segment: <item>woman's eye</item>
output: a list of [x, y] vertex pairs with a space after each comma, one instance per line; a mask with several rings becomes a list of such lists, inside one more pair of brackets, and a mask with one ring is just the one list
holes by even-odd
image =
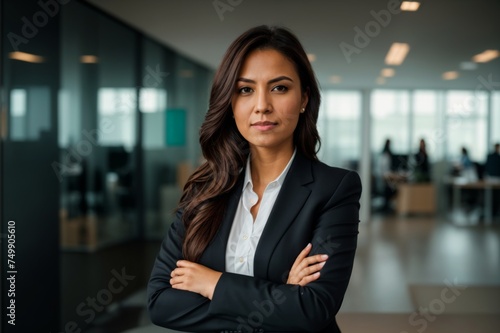
[[238, 91], [239, 93], [243, 94], [247, 94], [251, 92], [252, 90], [251, 88], [247, 87], [241, 87], [243, 88], [239, 88]]
[[283, 92], [285, 92], [289, 89], [286, 86], [280, 85], [273, 88], [274, 91]]

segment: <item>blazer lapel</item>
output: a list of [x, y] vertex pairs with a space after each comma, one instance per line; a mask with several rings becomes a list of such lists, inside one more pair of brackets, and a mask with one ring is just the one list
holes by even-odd
[[255, 257], [260, 259], [254, 262], [254, 276], [266, 278], [270, 259], [275, 248], [282, 236], [290, 226], [301, 209], [309, 196], [311, 191], [308, 187], [303, 186], [313, 181], [311, 161], [307, 159], [297, 151], [295, 158], [288, 172], [262, 234], [257, 247]]

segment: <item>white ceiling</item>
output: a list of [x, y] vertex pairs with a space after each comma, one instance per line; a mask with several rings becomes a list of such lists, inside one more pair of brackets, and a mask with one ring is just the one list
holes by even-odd
[[[418, 12], [403, 12], [390, 15], [390, 22], [371, 38], [367, 45], [359, 48], [359, 54], [353, 53], [349, 64], [339, 47], [342, 42], [355, 46], [355, 26], [364, 31], [367, 24], [372, 25], [376, 22], [372, 13], [387, 10], [388, 4], [395, 0], [271, 0], [100, 0], [87, 0], [96, 6], [193, 59], [212, 68], [216, 68], [225, 50], [233, 39], [250, 27], [262, 24], [287, 26], [296, 33], [308, 52], [315, 54], [317, 59], [313, 64], [321, 87], [352, 88], [365, 88], [382, 87], [393, 88], [500, 89], [500, 57], [486, 64], [479, 64], [476, 70], [468, 71], [460, 70], [460, 62], [470, 61], [472, 56], [487, 49], [500, 50], [500, 0], [423, 0]], [[375, 81], [384, 65], [385, 56], [392, 42], [408, 42], [411, 49], [403, 65], [395, 67], [396, 75], [380, 87]], [[452, 81], [441, 80], [442, 72], [459, 69], [459, 78]], [[214, 6], [216, 2], [229, 5], [228, 9], [220, 16]], [[342, 83], [333, 85], [329, 79], [333, 75], [342, 76]]]

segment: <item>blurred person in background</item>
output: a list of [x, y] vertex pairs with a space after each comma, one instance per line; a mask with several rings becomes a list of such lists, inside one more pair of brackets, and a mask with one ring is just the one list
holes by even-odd
[[394, 171], [393, 166], [393, 162], [394, 156], [391, 149], [391, 139], [387, 138], [384, 144], [384, 146], [380, 154], [379, 154], [376, 166], [376, 181], [378, 192], [382, 195], [383, 199], [383, 204], [379, 211], [383, 212], [391, 212], [392, 210], [391, 202], [396, 192], [397, 175]]
[[491, 180], [500, 181], [500, 143], [496, 143], [494, 146], [494, 150], [487, 157], [486, 163], [485, 166], [485, 172], [487, 175], [489, 180]]
[[457, 166], [459, 173], [460, 176], [464, 178], [469, 182], [473, 182], [478, 180], [477, 172], [474, 165], [469, 156], [468, 151], [466, 147], [462, 147], [461, 150], [461, 155]]
[[414, 156], [415, 162], [414, 167], [413, 180], [416, 182], [430, 182], [431, 179], [430, 174], [430, 166], [428, 154], [427, 152], [425, 140], [421, 139], [419, 143], [419, 148], [418, 152]]

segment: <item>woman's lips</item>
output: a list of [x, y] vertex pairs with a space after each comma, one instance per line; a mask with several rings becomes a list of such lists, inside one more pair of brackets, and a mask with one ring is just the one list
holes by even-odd
[[272, 129], [276, 127], [277, 125], [277, 123], [268, 121], [260, 121], [262, 122], [257, 122], [252, 124], [251, 126], [261, 131], [267, 131]]

